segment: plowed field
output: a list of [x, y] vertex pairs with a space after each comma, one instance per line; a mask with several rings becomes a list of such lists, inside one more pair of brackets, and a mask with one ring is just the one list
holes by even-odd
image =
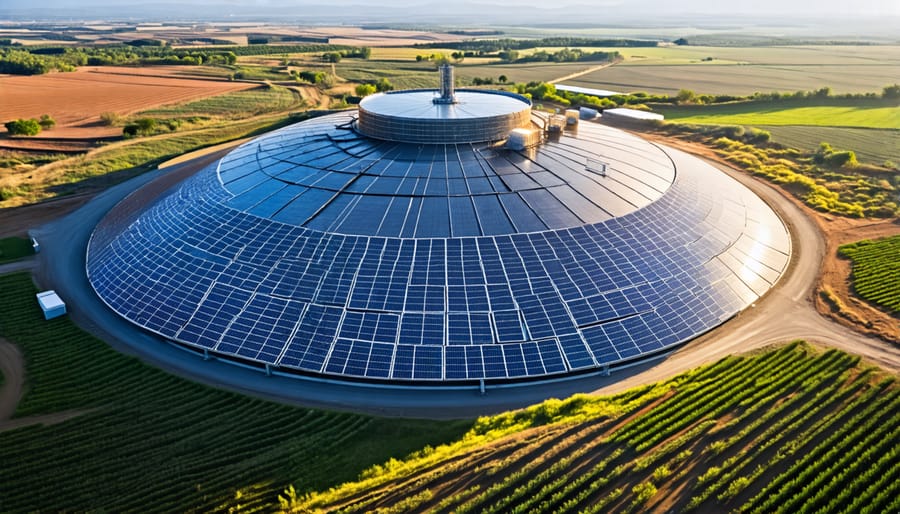
[[[57, 121], [56, 127], [41, 134], [34, 142], [38, 142], [41, 136], [52, 138], [99, 138], [120, 135], [122, 128], [103, 125], [100, 118], [100, 113], [111, 112], [125, 115], [163, 105], [178, 103], [254, 87], [256, 84], [205, 79], [190, 75], [194, 67], [174, 66], [158, 66], [141, 68], [119, 67], [83, 67], [74, 72], [49, 74], [37, 76], [0, 76], [0, 122], [21, 118], [36, 118], [47, 113]], [[0, 134], [6, 133], [0, 124]]]

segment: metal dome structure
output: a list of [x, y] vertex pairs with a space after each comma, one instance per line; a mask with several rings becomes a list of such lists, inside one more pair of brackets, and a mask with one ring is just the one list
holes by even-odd
[[[698, 159], [600, 124], [585, 123], [535, 147], [516, 151], [501, 144], [510, 127], [522, 127], [528, 100], [489, 92], [455, 91], [457, 103], [432, 102], [436, 91], [386, 94], [363, 102], [358, 112], [342, 112], [302, 122], [249, 141], [134, 216], [110, 216], [96, 228], [88, 248], [87, 273], [98, 296], [118, 315], [173, 342], [230, 360], [291, 374], [417, 386], [458, 384], [474, 381], [530, 381], [600, 370], [664, 352], [721, 324], [765, 294], [784, 272], [790, 257], [790, 237], [777, 215], [747, 188]], [[493, 127], [475, 134], [453, 125], [461, 121], [466, 127]]]

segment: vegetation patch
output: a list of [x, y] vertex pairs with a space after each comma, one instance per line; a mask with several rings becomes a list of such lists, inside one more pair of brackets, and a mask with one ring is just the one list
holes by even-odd
[[34, 254], [34, 249], [32, 243], [29, 238], [17, 237], [8, 237], [4, 238], [0, 238], [0, 263], [14, 261], [28, 256]]
[[295, 484], [299, 493], [326, 488], [354, 478], [366, 467], [406, 455], [416, 449], [455, 440], [472, 425], [472, 421], [444, 422], [382, 418], [286, 406], [206, 387], [173, 376], [113, 351], [103, 342], [80, 330], [66, 317], [45, 322], [34, 299], [35, 289], [28, 274], [0, 275], [0, 336], [20, 346], [27, 362], [27, 392], [15, 413], [16, 418], [75, 410], [82, 413], [66, 422], [49, 426], [36, 425], [0, 433], [0, 503], [4, 512], [35, 511], [138, 511], [203, 512], [226, 509], [222, 505], [251, 510], [273, 503], [288, 484]]
[[743, 125], [772, 125], [853, 127], [862, 128], [900, 129], [900, 112], [895, 101], [877, 100], [833, 100], [831, 105], [810, 105], [804, 100], [796, 102], [740, 102], [708, 106], [660, 106], [657, 110], [665, 115], [668, 120], [685, 123], [700, 124]]
[[271, 112], [281, 111], [298, 106], [297, 93], [288, 88], [276, 86], [264, 86], [259, 88], [234, 92], [210, 97], [187, 103], [144, 111], [137, 115], [141, 117], [183, 118], [196, 116], [209, 117], [216, 117], [222, 119], [239, 119]]
[[771, 134], [762, 130], [740, 126], [713, 126], [664, 123], [657, 128], [662, 132], [706, 144], [729, 163], [781, 185], [814, 209], [849, 217], [893, 217], [899, 214], [898, 195], [900, 188], [900, 177], [883, 167], [858, 165], [853, 151], [837, 151], [828, 144], [823, 144], [814, 152], [806, 152], [770, 143]]
[[838, 251], [841, 256], [851, 259], [852, 263], [852, 278], [853, 289], [857, 295], [895, 314], [900, 314], [900, 235], [878, 240], [865, 240], [841, 246]]
[[415, 511], [452, 512], [625, 512], [632, 511], [771, 512], [891, 512], [900, 507], [900, 420], [895, 414], [900, 406], [900, 390], [896, 378], [859, 365], [859, 359], [835, 350], [819, 352], [801, 342], [749, 356], [727, 358], [663, 382], [612, 397], [577, 396], [568, 400], [553, 400], [518, 413], [482, 418], [461, 440], [368, 470], [355, 482], [306, 496], [285, 492], [279, 507], [288, 512], [374, 512], [415, 498]]
[[900, 130], [894, 129], [873, 129], [838, 127], [813, 126], [803, 125], [799, 126], [789, 125], [782, 126], [762, 125], [754, 125], [760, 129], [770, 132], [774, 142], [806, 151], [815, 151], [823, 141], [827, 141], [836, 147], [853, 149], [860, 161], [872, 164], [881, 165], [887, 168], [896, 169], [900, 162]]

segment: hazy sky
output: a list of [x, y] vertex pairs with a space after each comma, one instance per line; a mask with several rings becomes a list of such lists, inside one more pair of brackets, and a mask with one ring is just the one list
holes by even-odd
[[535, 14], [544, 9], [556, 16], [567, 16], [573, 22], [579, 22], [578, 12], [602, 15], [607, 14], [616, 19], [627, 18], [638, 22], [643, 18], [658, 19], [663, 16], [674, 16], [679, 18], [712, 16], [729, 17], [751, 16], [758, 18], [785, 17], [783, 22], [789, 24], [800, 18], [889, 17], [900, 16], [900, 0], [620, 0], [368, 0], [137, 0], [133, 2], [114, 0], [0, 0], [0, 12], [16, 10], [33, 10], [51, 13], [55, 10], [76, 10], [89, 16], [92, 10], [102, 17], [110, 8], [125, 15], [130, 11], [172, 6], [172, 14], [197, 7], [220, 15], [229, 11], [264, 13], [266, 9], [281, 10], [286, 8], [301, 14], [304, 7], [330, 7], [351, 5], [360, 6], [358, 10], [347, 10], [348, 15], [375, 12], [380, 8], [389, 11], [408, 9], [421, 14], [425, 9], [415, 8], [426, 5], [438, 12], [452, 11], [461, 4], [468, 4], [455, 12], [478, 24], [478, 6], [484, 6], [485, 12], [496, 13], [508, 8], [510, 13], [521, 15], [529, 11], [522, 6], [536, 7]]

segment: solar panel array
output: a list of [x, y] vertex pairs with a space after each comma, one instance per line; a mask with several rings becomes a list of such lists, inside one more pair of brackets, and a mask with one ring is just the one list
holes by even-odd
[[[95, 233], [89, 246], [88, 275], [98, 295], [119, 315], [170, 340], [231, 357], [307, 373], [378, 380], [435, 382], [546, 377], [618, 363], [657, 353], [710, 330], [755, 301], [775, 283], [789, 262], [790, 239], [778, 217], [752, 192], [703, 162], [674, 150], [645, 149], [630, 136], [607, 127], [587, 125], [532, 154], [457, 145], [416, 146], [366, 140], [340, 127], [347, 119], [342, 115], [321, 118], [248, 144], [192, 178], [137, 218]], [[560, 160], [579, 152], [612, 162], [609, 175], [621, 174], [625, 168], [670, 182], [652, 198], [621, 215], [587, 223], [550, 217], [538, 204], [530, 210], [541, 223], [519, 226], [518, 211], [504, 211], [512, 227], [485, 232], [485, 220], [477, 218], [478, 233], [463, 235], [427, 227], [429, 217], [402, 215], [403, 222], [381, 234], [390, 206], [351, 216], [319, 217], [332, 203], [311, 200], [310, 215], [280, 216], [274, 205], [295, 205], [279, 190], [247, 195], [265, 184], [279, 184], [262, 164], [279, 143], [299, 162], [312, 150], [307, 139], [290, 137], [329, 126], [344, 136], [325, 138], [333, 155], [358, 153], [354, 161], [380, 161], [386, 171], [403, 156], [469, 155], [492, 163], [477, 176], [462, 174], [464, 180], [484, 179], [489, 188], [499, 176], [493, 160], [509, 163], [538, 162], [541, 155], [556, 155]], [[307, 187], [300, 197], [322, 189], [282, 183], [281, 187]], [[428, 197], [472, 199], [471, 189], [466, 195]], [[633, 165], [623, 157], [636, 147]], [[612, 152], [621, 152], [622, 161], [608, 159]], [[543, 173], [537, 169], [515, 173]]]
[[[524, 152], [512, 152], [484, 144], [422, 145], [384, 141], [365, 137], [350, 129], [352, 119], [349, 113], [315, 119], [266, 135], [238, 148], [220, 161], [219, 178], [232, 196], [227, 205], [258, 216], [327, 232], [409, 238], [435, 238], [509, 234], [579, 226], [624, 215], [655, 201], [670, 187], [676, 173], [670, 160], [660, 149], [641, 139], [613, 129], [585, 124], [577, 135]], [[606, 163], [605, 173], [591, 162]]]

